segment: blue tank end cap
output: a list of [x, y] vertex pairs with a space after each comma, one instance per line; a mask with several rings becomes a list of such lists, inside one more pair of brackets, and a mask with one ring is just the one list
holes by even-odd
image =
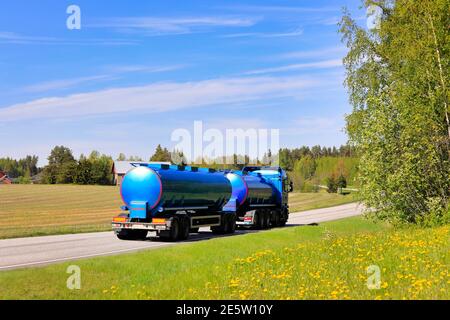
[[126, 206], [131, 207], [131, 201], [139, 201], [146, 202], [149, 210], [155, 208], [161, 200], [162, 192], [162, 183], [160, 177], [153, 169], [144, 166], [140, 166], [129, 171], [124, 178], [121, 185], [121, 194], [123, 201]]
[[239, 205], [242, 205], [245, 201], [248, 195], [248, 188], [247, 184], [243, 178], [243, 177], [235, 173], [227, 173], [226, 176], [228, 180], [229, 180], [232, 187], [232, 198], [236, 199]]

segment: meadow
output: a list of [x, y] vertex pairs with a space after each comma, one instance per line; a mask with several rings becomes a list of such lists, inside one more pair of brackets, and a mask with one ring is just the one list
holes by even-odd
[[110, 219], [119, 212], [122, 204], [118, 188], [114, 186], [90, 186], [68, 185], [0, 185], [0, 238], [24, 237], [54, 234], [88, 232], [110, 230]]
[[[111, 230], [110, 224], [112, 217], [120, 213], [120, 207], [122, 203], [118, 187], [114, 186], [51, 185], [0, 185], [0, 238], [7, 238], [70, 233], [90, 232]], [[290, 193], [291, 212], [313, 209], [342, 204], [355, 201], [354, 195], [347, 195], [329, 194], [323, 191], [318, 193]]]
[[[235, 299], [450, 299], [450, 226], [425, 229], [396, 229], [384, 224], [376, 224], [361, 217], [356, 217], [310, 226], [289, 227], [237, 236], [217, 238], [199, 242], [188, 242], [175, 246], [129, 254], [95, 258], [37, 268], [0, 272], [0, 299]], [[68, 265], [80, 266], [81, 274], [81, 289], [69, 290], [66, 286]], [[369, 289], [367, 283], [376, 267], [380, 272], [379, 282], [375, 282], [376, 288]]]

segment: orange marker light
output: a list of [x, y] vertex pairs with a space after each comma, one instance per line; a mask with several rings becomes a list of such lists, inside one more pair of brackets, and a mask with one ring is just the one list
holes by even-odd
[[157, 224], [165, 224], [166, 220], [167, 219], [161, 218], [153, 218], [152, 221], [152, 223]]
[[125, 217], [114, 217], [113, 220], [113, 222], [126, 222], [127, 220], [127, 218]]

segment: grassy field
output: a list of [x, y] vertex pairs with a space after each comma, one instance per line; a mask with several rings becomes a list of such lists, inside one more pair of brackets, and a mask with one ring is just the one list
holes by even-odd
[[301, 193], [295, 192], [289, 194], [289, 204], [291, 212], [295, 212], [316, 209], [335, 206], [344, 204], [354, 202], [358, 200], [357, 193], [352, 193], [345, 195], [335, 194], [326, 192], [324, 189], [319, 192], [315, 193]]
[[110, 222], [112, 217], [120, 211], [119, 207], [122, 203], [118, 188], [113, 186], [88, 186], [66, 185], [0, 185], [0, 238], [20, 237], [53, 234], [110, 230]]
[[[66, 185], [1, 185], [0, 190], [0, 238], [7, 238], [69, 233], [89, 232], [110, 230], [110, 222], [112, 217], [118, 213], [122, 204], [118, 188], [114, 186], [88, 186]], [[290, 193], [291, 212], [337, 205], [354, 201], [353, 195], [345, 196], [322, 192], [318, 193]]]
[[[385, 225], [372, 223], [361, 218], [350, 218], [314, 226], [290, 227], [232, 237], [226, 237], [130, 254], [97, 258], [30, 269], [0, 272], [0, 299], [239, 299], [450, 299], [450, 293], [450, 233], [450, 226], [424, 230], [410, 229], [395, 230]], [[81, 272], [81, 290], [67, 290], [67, 267], [71, 264], [79, 265]], [[367, 268], [374, 264], [380, 268], [380, 289], [369, 290], [367, 286]]]

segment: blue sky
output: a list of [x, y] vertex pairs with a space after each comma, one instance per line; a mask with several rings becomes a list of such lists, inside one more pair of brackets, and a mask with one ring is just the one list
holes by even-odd
[[[171, 148], [175, 143], [170, 141], [171, 132], [178, 128], [192, 129], [194, 120], [202, 120], [206, 128], [280, 128], [280, 145], [290, 147], [319, 144], [329, 146], [343, 144], [347, 139], [343, 131], [345, 114], [351, 110], [343, 84], [344, 72], [341, 61], [346, 51], [340, 40], [336, 25], [344, 5], [364, 24], [365, 13], [359, 9], [359, 1], [125, 1], [29, 1], [3, 1], [0, 12], [0, 156], [22, 157], [28, 154], [38, 154], [43, 165], [51, 148], [61, 144], [70, 147], [77, 156], [95, 150], [115, 156], [120, 152], [148, 159], [158, 142]], [[68, 30], [66, 8], [73, 3], [81, 8], [81, 30]]]

